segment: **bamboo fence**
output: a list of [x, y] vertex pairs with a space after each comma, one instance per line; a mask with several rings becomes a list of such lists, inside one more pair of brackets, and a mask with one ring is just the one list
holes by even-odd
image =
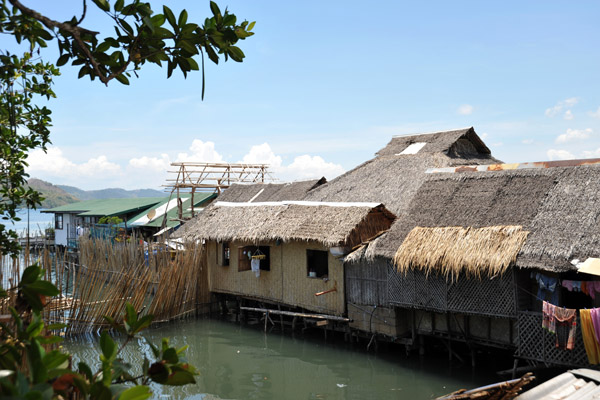
[[[120, 323], [123, 318], [126, 303], [131, 303], [140, 315], [151, 314], [155, 316], [154, 323], [163, 322], [195, 315], [198, 304], [209, 302], [209, 296], [204, 251], [201, 245], [187, 246], [185, 251], [174, 251], [163, 245], [149, 246], [134, 240], [124, 243], [112, 242], [107, 240], [80, 238], [78, 260], [65, 252], [52, 253], [47, 249], [42, 250], [35, 258], [28, 254], [19, 259], [2, 258], [0, 262], [0, 281], [5, 289], [16, 287], [24, 266], [36, 261], [45, 269], [45, 279], [51, 281], [61, 293], [49, 301], [44, 310], [44, 317], [49, 323], [60, 322], [67, 324], [65, 335], [71, 335], [96, 332], [109, 326], [103, 316], [108, 316]], [[0, 314], [8, 314], [8, 306], [13, 304], [15, 296], [9, 296], [9, 299], [0, 303]]]

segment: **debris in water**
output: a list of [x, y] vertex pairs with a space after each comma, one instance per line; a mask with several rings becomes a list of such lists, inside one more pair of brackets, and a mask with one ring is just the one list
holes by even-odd
[[345, 384], [338, 384], [340, 383], [336, 384], [338, 386], [336, 387], [342, 388], [348, 386]]

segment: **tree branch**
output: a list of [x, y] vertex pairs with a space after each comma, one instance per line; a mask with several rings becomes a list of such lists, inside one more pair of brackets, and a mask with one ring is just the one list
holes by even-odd
[[52, 29], [57, 28], [65, 31], [75, 35], [75, 33], [82, 34], [89, 34], [94, 36], [99, 34], [99, 32], [92, 31], [78, 26], [74, 26], [68, 23], [62, 23], [51, 19], [43, 15], [36, 11], [25, 6], [18, 0], [9, 0], [10, 3], [24, 14], [39, 21], [44, 24], [47, 28]]

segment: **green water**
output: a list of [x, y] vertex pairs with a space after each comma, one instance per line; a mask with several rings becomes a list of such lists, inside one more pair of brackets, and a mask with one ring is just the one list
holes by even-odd
[[[471, 388], [498, 381], [489, 370], [479, 368], [475, 374], [469, 364], [458, 368], [456, 363], [450, 363], [446, 357], [434, 358], [424, 358], [414, 354], [408, 358], [402, 348], [374, 353], [365, 351], [363, 344], [354, 346], [323, 339], [320, 335], [309, 337], [292, 337], [290, 333], [282, 334], [273, 332], [268, 334], [254, 328], [216, 320], [200, 319], [166, 325], [147, 331], [145, 336], [159, 344], [161, 337], [170, 337], [173, 344], [177, 346], [189, 345], [187, 360], [201, 370], [197, 385], [175, 388], [153, 387], [155, 399], [405, 399], [430, 399], [463, 388]], [[69, 340], [65, 345], [66, 349], [74, 355], [75, 360], [82, 359], [90, 363], [97, 359], [97, 338], [88, 336]], [[141, 340], [127, 346], [121, 355], [135, 365], [139, 365], [144, 354], [151, 355], [148, 346]]]

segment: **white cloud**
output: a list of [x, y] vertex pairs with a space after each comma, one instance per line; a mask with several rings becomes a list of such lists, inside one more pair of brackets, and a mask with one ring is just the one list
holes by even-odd
[[594, 118], [600, 118], [600, 107], [598, 107], [597, 111], [593, 112], [595, 111], [588, 112], [588, 115]]
[[324, 176], [329, 180], [345, 172], [344, 168], [341, 165], [327, 162], [320, 156], [311, 156], [307, 154], [296, 157], [293, 162], [282, 170], [282, 177], [284, 177], [288, 180], [302, 180], [314, 178], [320, 178]]
[[592, 129], [588, 128], [583, 130], [571, 129], [567, 129], [567, 132], [558, 136], [555, 141], [557, 143], [564, 143], [569, 142], [575, 140], [581, 140], [589, 138], [591, 133], [592, 133]]
[[288, 165], [283, 165], [282, 158], [275, 154], [268, 143], [262, 143], [264, 144], [252, 146], [248, 154], [246, 154], [240, 162], [244, 163], [253, 164], [259, 163], [269, 164], [269, 168], [275, 177], [281, 180], [286, 181], [303, 180], [317, 178], [324, 176], [330, 179], [346, 171], [341, 165], [327, 162], [321, 156], [312, 156], [307, 154], [295, 157], [292, 163]]
[[26, 171], [31, 174], [42, 173], [48, 173], [56, 175], [61, 175], [76, 170], [76, 165], [70, 161], [64, 156], [62, 151], [58, 147], [50, 146], [46, 153], [40, 149], [36, 149], [29, 153], [27, 160], [29, 166]]
[[194, 139], [190, 148], [192, 152], [191, 154], [183, 153], [179, 153], [176, 160], [178, 162], [190, 161], [201, 162], [223, 162], [223, 157], [215, 149], [215, 143], [210, 141], [204, 142], [198, 139]]
[[527, 145], [535, 143], [534, 142], [534, 140], [532, 139], [524, 139], [523, 138], [522, 143]]
[[566, 120], [573, 120], [574, 118], [573, 114], [572, 114], [571, 110], [567, 110], [564, 115], [563, 118]]
[[102, 155], [96, 158], [92, 158], [81, 164], [74, 163], [65, 157], [61, 149], [57, 147], [53, 146], [48, 148], [47, 154], [40, 149], [37, 149], [29, 153], [27, 161], [29, 165], [26, 172], [32, 174], [52, 175], [62, 177], [70, 177], [93, 176], [98, 174], [113, 175], [118, 175], [121, 171], [121, 167], [117, 164], [110, 162], [106, 156]]
[[282, 158], [274, 153], [268, 143], [262, 143], [264, 144], [252, 146], [248, 154], [247, 153], [239, 163], [254, 164], [269, 164], [272, 170], [279, 169], [282, 165]]
[[566, 150], [563, 150], [551, 149], [547, 151], [547, 156], [549, 160], [559, 160], [574, 159], [575, 157], [573, 154]]
[[567, 99], [563, 101], [559, 101], [556, 105], [550, 108], [546, 109], [545, 115], [549, 117], [553, 117], [562, 112], [566, 108], [566, 113], [571, 113], [570, 108], [576, 105], [579, 101], [578, 97], [573, 97]]
[[96, 158], [93, 158], [82, 164], [77, 167], [77, 171], [82, 175], [89, 176], [94, 176], [99, 174], [103, 174], [116, 175], [120, 173], [121, 169], [120, 165], [108, 161], [107, 157], [103, 155]]
[[474, 108], [472, 105], [466, 104], [462, 104], [464, 105], [460, 105], [457, 110], [458, 114], [463, 115], [471, 115], [473, 112]]
[[479, 135], [482, 140], [486, 139], [489, 135], [487, 134], [489, 133], [483, 133]]
[[165, 172], [169, 167], [171, 163], [169, 155], [163, 153], [160, 158], [156, 157], [152, 157], [144, 156], [143, 157], [130, 159], [129, 166], [140, 169], [151, 170], [158, 172]]
[[582, 153], [584, 158], [600, 158], [600, 148], [598, 148], [598, 149], [590, 151], [583, 151], [583, 153]]

